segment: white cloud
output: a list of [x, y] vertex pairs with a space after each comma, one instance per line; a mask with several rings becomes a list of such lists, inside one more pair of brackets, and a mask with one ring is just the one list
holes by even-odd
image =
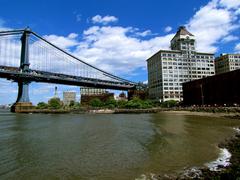
[[[76, 42], [76, 37], [73, 36], [73, 44], [75, 48], [72, 52], [77, 56], [91, 64], [102, 69], [119, 75], [132, 73], [139, 68], [146, 70], [146, 62], [145, 60], [160, 49], [169, 49], [170, 41], [174, 34], [168, 34], [164, 36], [158, 36], [146, 39], [142, 39], [142, 37], [146, 37], [152, 34], [151, 30], [141, 31], [137, 28], [133, 27], [111, 26], [91, 26], [83, 32], [83, 40]], [[206, 5], [200, 8], [193, 16], [186, 25], [189, 31], [195, 35], [197, 40], [197, 50], [207, 52], [216, 52], [218, 47], [216, 43], [223, 42], [229, 42], [237, 39], [230, 33], [238, 28], [237, 19], [235, 14], [236, 10], [231, 10], [222, 6], [218, 0], [213, 0]], [[110, 16], [101, 17], [99, 14], [93, 18], [93, 22], [105, 23], [114, 21], [118, 18], [109, 18]], [[172, 27], [168, 26], [165, 30], [170, 31]], [[73, 35], [67, 37], [68, 40], [72, 36]]]
[[78, 35], [79, 34], [72, 33], [67, 36], [68, 37], [53, 35], [47, 35], [43, 36], [45, 39], [61, 48], [66, 49], [71, 48], [69, 47], [75, 46], [79, 43], [78, 42], [76, 39]]
[[153, 34], [151, 32], [151, 30], [147, 30], [143, 32], [137, 32], [136, 34], [143, 37]]
[[68, 38], [73, 39], [77, 38], [78, 36], [78, 34], [74, 33], [70, 33], [68, 36]]
[[130, 73], [139, 68], [142, 68], [146, 66], [146, 62], [145, 60], [158, 50], [161, 49], [168, 49], [170, 40], [173, 36], [173, 33], [166, 36], [161, 36], [152, 38], [147, 40], [143, 40], [137, 37], [138, 32], [134, 32], [132, 27], [111, 26], [105, 27], [94, 26], [84, 31], [84, 39], [77, 48], [77, 49], [74, 53], [75, 55], [87, 60], [90, 63], [100, 68], [113, 73], [120, 74], [126, 74]]
[[228, 42], [235, 41], [239, 39], [239, 37], [233, 35], [229, 35], [225, 37], [222, 39], [222, 42], [227, 43]]
[[168, 33], [168, 32], [172, 31], [172, 27], [171, 26], [167, 26], [166, 28], [165, 26], [164, 32]]
[[239, 9], [235, 11], [235, 15], [240, 15], [240, 7]]
[[101, 15], [97, 15], [93, 17], [92, 16], [92, 21], [95, 25], [95, 23], [104, 24], [105, 25], [109, 23], [118, 21], [118, 18], [114, 17], [116, 16], [111, 16], [107, 15], [103, 17]]
[[226, 8], [223, 8], [223, 2], [220, 3], [218, 0], [213, 0], [206, 5], [200, 8], [190, 20], [188, 24], [186, 25], [190, 32], [191, 32], [196, 36], [197, 42], [197, 49], [201, 51], [212, 52], [216, 52], [218, 48], [217, 49], [216, 43], [218, 42], [225, 37], [230, 35], [232, 31], [237, 29], [238, 27], [239, 29], [239, 24], [237, 22], [237, 17], [235, 14], [235, 10], [231, 10], [227, 8], [227, 4], [229, 8], [230, 4], [231, 6], [231, 1], [224, 1]]
[[235, 45], [235, 49], [234, 50], [238, 53], [240, 53], [240, 43], [239, 43]]
[[229, 9], [231, 8], [238, 9], [240, 6], [240, 1], [238, 0], [220, 0], [220, 4], [225, 7]]

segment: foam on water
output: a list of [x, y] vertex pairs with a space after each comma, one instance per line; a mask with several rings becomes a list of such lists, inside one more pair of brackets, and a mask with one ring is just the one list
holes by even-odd
[[240, 133], [240, 128], [234, 127], [233, 129], [238, 133]]
[[212, 171], [219, 171], [224, 167], [226, 167], [230, 165], [230, 163], [231, 153], [225, 148], [220, 148], [220, 153], [218, 159], [216, 159], [216, 160], [209, 163], [204, 164]]

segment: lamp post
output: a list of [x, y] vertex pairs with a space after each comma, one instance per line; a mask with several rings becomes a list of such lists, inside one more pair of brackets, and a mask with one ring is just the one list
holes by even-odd
[[204, 107], [204, 100], [203, 89], [202, 84], [200, 84], [201, 96], [202, 107], [203, 105]]

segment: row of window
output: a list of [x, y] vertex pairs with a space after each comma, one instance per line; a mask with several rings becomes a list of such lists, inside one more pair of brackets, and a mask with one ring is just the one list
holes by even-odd
[[182, 89], [182, 87], [164, 87], [164, 90], [177, 90], [181, 91]]
[[[185, 59], [179, 58], [162, 58], [163, 62], [164, 60], [168, 62], [171, 61], [169, 62], [173, 61], [177, 62], [179, 61], [182, 62], [180, 61], [185, 62], [202, 62], [206, 63], [206, 62], [210, 63], [214, 63], [214, 61], [213, 60], [205, 59], [194, 58], [188, 59], [186, 56]], [[158, 61], [157, 59], [156, 61]]]
[[184, 97], [182, 96], [177, 96], [171, 95], [169, 96], [164, 96], [165, 99], [172, 99], [170, 98], [182, 99]]
[[[191, 55], [191, 58], [202, 59], [214, 59], [214, 56], [204, 55]], [[183, 55], [179, 54], [169, 53], [168, 54], [162, 53], [161, 56], [164, 57], [175, 57], [173, 58], [177, 57], [181, 57]]]
[[240, 58], [240, 55], [229, 55], [230, 58]]
[[[205, 66], [201, 67], [196, 67], [182, 66], [181, 67], [177, 66], [163, 66], [163, 70], [167, 70], [178, 69], [193, 70], [208, 70], [209, 72], [210, 68]], [[213, 68], [210, 69], [213, 71]]]

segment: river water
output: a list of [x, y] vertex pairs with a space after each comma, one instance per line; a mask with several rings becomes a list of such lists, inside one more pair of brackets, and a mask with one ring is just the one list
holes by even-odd
[[158, 174], [168, 173], [170, 174], [179, 172], [188, 167], [197, 166], [202, 166], [207, 162], [217, 159], [219, 152], [217, 144], [234, 133], [233, 127], [240, 126], [240, 121], [228, 119], [177, 114], [166, 113], [150, 114], [13, 114], [6, 111], [0, 111], [0, 179], [16, 179], [20, 180], [33, 179], [101, 179], [105, 180], [110, 179], [134, 179], [139, 177], [143, 174], [147, 175], [151, 173]]

